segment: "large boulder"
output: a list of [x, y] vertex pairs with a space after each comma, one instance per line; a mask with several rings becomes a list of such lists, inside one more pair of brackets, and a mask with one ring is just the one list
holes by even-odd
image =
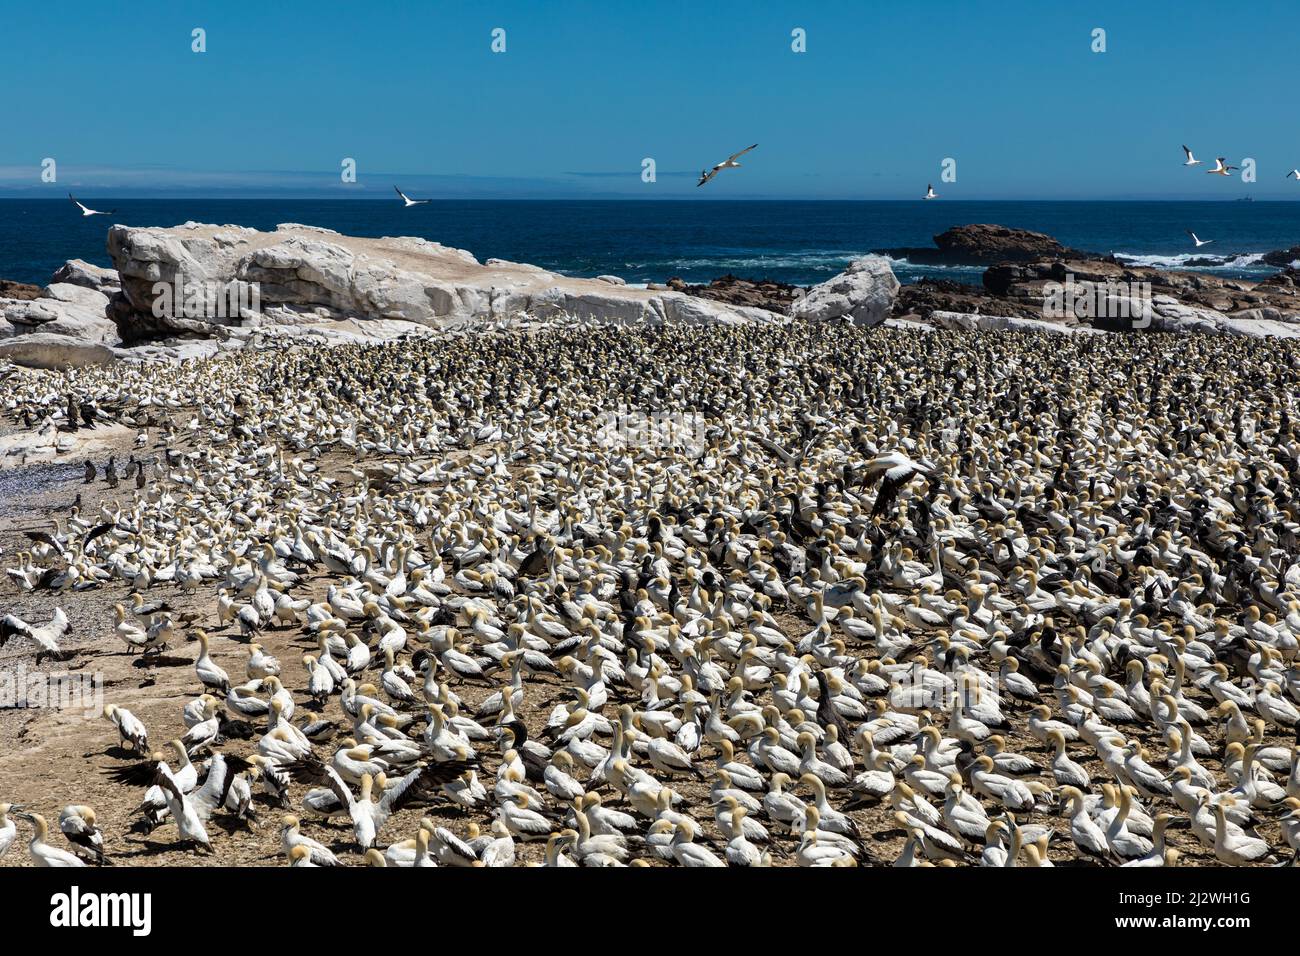
[[1066, 248], [1051, 236], [1038, 232], [993, 224], [969, 224], [953, 227], [933, 237], [934, 247], [901, 247], [878, 250], [882, 254], [916, 264], [971, 265], [990, 265], [1002, 262], [1026, 262], [1070, 256], [1087, 257], [1089, 253], [1082, 253]]
[[954, 261], [974, 263], [991, 263], [1009, 261], [1029, 261], [1064, 255], [1066, 250], [1056, 239], [1043, 233], [991, 224], [971, 224], [950, 228], [932, 238], [939, 251]]
[[89, 365], [100, 365], [111, 364], [117, 357], [115, 350], [106, 344], [92, 342], [63, 335], [44, 332], [35, 332], [0, 339], [0, 360], [8, 360], [18, 365], [34, 368], [56, 369]]
[[[137, 342], [186, 335], [208, 336], [219, 326], [243, 328], [345, 321], [396, 321], [443, 329], [464, 324], [568, 316], [595, 321], [624, 322], [718, 322], [771, 321], [777, 317], [764, 310], [702, 300], [672, 292], [637, 289], [605, 281], [564, 277], [535, 266], [491, 259], [481, 264], [471, 253], [419, 238], [359, 238], [308, 226], [285, 224], [270, 233], [239, 227], [189, 223], [175, 228], [112, 227], [107, 246], [121, 279], [121, 292], [113, 298], [111, 313], [125, 342]], [[256, 292], [256, 304], [220, 310], [223, 292], [241, 285]], [[172, 300], [195, 304], [198, 308], [154, 308], [170, 289]]]
[[24, 365], [51, 367], [103, 362], [112, 358], [111, 348], [119, 344], [116, 324], [107, 317], [108, 296], [94, 289], [62, 282], [53, 282], [43, 290], [40, 297], [28, 299], [0, 298], [0, 357]]
[[98, 266], [78, 259], [68, 261], [53, 274], [50, 283], [62, 283], [80, 286], [108, 294], [118, 291], [120, 284], [120, 278], [115, 270]]
[[857, 325], [874, 326], [884, 321], [889, 315], [899, 291], [899, 284], [887, 260], [878, 256], [868, 256], [853, 261], [843, 273], [812, 288], [803, 296], [793, 301], [789, 311], [793, 317], [817, 321], [844, 319]]

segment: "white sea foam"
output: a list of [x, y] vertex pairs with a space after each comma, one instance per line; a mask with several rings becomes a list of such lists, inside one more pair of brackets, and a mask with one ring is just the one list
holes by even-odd
[[883, 256], [896, 271], [920, 271], [928, 273], [935, 271], [943, 272], [944, 271], [974, 273], [982, 273], [987, 267], [983, 265], [967, 264], [919, 264], [913, 263], [905, 257], [899, 258]]
[[[1173, 255], [1138, 254], [1134, 253], [1114, 252], [1115, 258], [1127, 264], [1138, 266], [1168, 269], [1262, 271], [1266, 271], [1272, 268], [1262, 262], [1264, 253], [1220, 255], [1196, 252]], [[1194, 261], [1195, 265], [1187, 265]]]
[[648, 262], [628, 262], [623, 265], [629, 269], [653, 268], [658, 269], [718, 269], [734, 271], [740, 269], [803, 268], [823, 267], [839, 272], [850, 262], [868, 253], [850, 250], [803, 250], [765, 255], [751, 253], [735, 255], [722, 253], [685, 258], [657, 260]]

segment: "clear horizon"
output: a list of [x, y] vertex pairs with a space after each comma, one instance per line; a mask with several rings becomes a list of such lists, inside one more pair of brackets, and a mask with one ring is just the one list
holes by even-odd
[[[1231, 13], [1209, 0], [1073, 9], [1020, 0], [991, 5], [951, 0], [897, 8], [830, 1], [810, 11], [794, 3], [720, 1], [701, 8], [664, 3], [613, 8], [598, 3], [400, 4], [381, 16], [332, 0], [297, 9], [144, 2], [118, 9], [78, 0], [69, 9], [27, 5], [6, 11], [7, 54], [0, 71], [8, 89], [24, 89], [6, 111], [9, 128], [25, 131], [0, 142], [0, 198], [65, 198], [68, 191], [105, 198], [393, 198], [393, 185], [420, 199], [918, 200], [931, 182], [944, 201], [1184, 201], [1300, 199], [1300, 181], [1283, 177], [1300, 162], [1300, 133], [1284, 121], [1293, 37], [1268, 25], [1292, 17], [1290, 5], [1270, 0]], [[1204, 175], [1218, 154], [1255, 163], [1256, 181]], [[760, 147], [701, 189], [697, 171], [756, 141]], [[355, 159], [357, 182], [340, 181], [343, 160]], [[54, 159], [57, 181], [41, 182], [42, 162]], [[1183, 167], [1183, 142], [1206, 164]], [[654, 160], [655, 182], [641, 180], [646, 158]], [[955, 160], [956, 181], [944, 180], [945, 160]], [[204, 52], [193, 51], [195, 29], [203, 30]], [[1226, 77], [1211, 65], [1233, 63]]]

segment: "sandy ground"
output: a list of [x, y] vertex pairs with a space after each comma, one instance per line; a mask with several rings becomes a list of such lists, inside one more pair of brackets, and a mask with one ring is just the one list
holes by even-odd
[[[120, 865], [283, 865], [278, 836], [280, 809], [258, 796], [258, 822], [249, 828], [220, 813], [209, 826], [215, 849], [212, 856], [175, 847], [176, 831], [170, 821], [147, 836], [130, 828], [142, 791], [112, 783], [105, 772], [134, 758], [118, 745], [116, 728], [93, 712], [89, 717], [81, 710], [0, 709], [0, 802], [21, 803], [55, 823], [61, 807], [74, 802], [94, 807], [105, 835], [107, 853]], [[104, 702], [125, 705], [147, 724], [155, 750], [184, 732], [182, 706], [202, 691], [192, 665], [199, 645], [187, 641], [171, 648], [156, 665], [144, 665], [113, 637], [112, 605], [127, 600], [130, 589], [120, 584], [72, 594], [23, 592], [6, 576], [0, 582], [0, 613], [13, 613], [31, 623], [45, 623], [57, 605], [70, 617], [69, 660], [35, 664], [32, 645], [19, 637], [0, 650], [0, 672], [95, 674], [102, 683]], [[79, 494], [84, 511], [96, 511], [104, 500], [129, 500], [135, 489], [129, 480], [112, 490], [101, 478], [91, 485], [83, 483], [81, 456], [61, 464], [44, 464], [0, 471], [0, 562], [9, 567], [26, 544], [25, 530], [48, 530], [52, 521], [63, 521]], [[152, 589], [150, 599], [164, 599], [213, 635], [212, 655], [237, 681], [244, 676], [247, 650], [236, 628], [217, 629], [214, 590], [187, 597], [171, 585]], [[302, 654], [315, 651], [313, 637], [297, 627], [264, 631], [260, 643], [283, 662], [283, 681], [299, 702], [298, 719], [307, 712]], [[472, 820], [486, 831], [491, 819], [485, 810], [468, 814], [438, 801], [401, 810], [382, 831], [380, 845], [414, 836], [420, 817], [427, 815], [464, 837]], [[892, 863], [903, 847], [904, 835], [893, 822], [888, 804], [853, 813], [875, 860]], [[345, 862], [360, 863], [349, 825], [312, 820], [303, 815], [304, 832], [331, 847]], [[552, 678], [532, 678], [528, 691], [522, 716], [533, 733], [539, 732], [560, 691]], [[702, 837], [726, 845], [706, 803], [707, 783], [681, 778], [673, 783], [702, 822]], [[1039, 761], [1046, 772], [1038, 778], [1051, 785], [1048, 752], [1024, 731], [1027, 710], [1008, 709], [1015, 729], [1006, 734], [1009, 749]], [[1079, 858], [1061, 815], [1035, 813], [1030, 822], [1053, 825], [1064, 838], [1051, 844], [1050, 858], [1057, 865], [1096, 865]], [[1212, 853], [1187, 830], [1169, 830], [1168, 843], [1182, 853], [1182, 865], [1218, 865]], [[790, 863], [796, 841], [770, 824], [774, 863]], [[101, 466], [108, 453], [116, 450], [120, 464], [130, 453], [131, 435], [119, 434], [96, 449]], [[495, 748], [480, 745], [483, 761], [479, 777], [490, 783], [500, 758]], [[787, 633], [798, 636], [810, 628], [802, 616], [777, 616]], [[1099, 762], [1081, 759], [1091, 749], [1074, 747], [1070, 753], [1101, 781], [1107, 777]], [[30, 866], [24, 844], [15, 844], [0, 866]], [[518, 859], [533, 862], [542, 860], [543, 843], [517, 844]], [[492, 689], [463, 683], [454, 689], [474, 705]], [[1282, 846], [1276, 822], [1268, 818], [1258, 829], [1273, 846]], [[1183, 820], [1187, 815], [1167, 801], [1142, 801], [1151, 814], [1165, 808]], [[233, 740], [222, 750], [245, 755], [255, 752], [254, 741]], [[1217, 727], [1198, 728], [1219, 755], [1224, 748]], [[1143, 738], [1157, 766], [1166, 753], [1162, 740]], [[323, 714], [345, 727], [345, 716], [335, 696]], [[308, 582], [311, 596], [322, 595], [330, 579], [323, 573]], [[706, 768], [712, 764], [713, 750], [706, 743], [696, 761]], [[296, 809], [307, 787], [295, 783], [290, 793]], [[1221, 764], [1214, 758], [1199, 758], [1222, 780]], [[1189, 695], [1212, 707], [1213, 698], [1189, 687]], [[330, 470], [341, 472], [347, 462], [335, 459]], [[622, 701], [611, 691], [611, 715]], [[1290, 743], [1270, 734], [1268, 744]], [[140, 457], [159, 454], [161, 449], [146, 449]], [[51, 842], [65, 845], [56, 832]], [[606, 790], [606, 801], [619, 807]]]

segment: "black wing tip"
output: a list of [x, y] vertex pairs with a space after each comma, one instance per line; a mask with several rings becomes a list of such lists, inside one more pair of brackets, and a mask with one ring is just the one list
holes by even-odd
[[285, 765], [282, 769], [288, 773], [292, 778], [300, 782], [321, 783], [328, 779], [327, 767], [320, 758], [312, 755]]

